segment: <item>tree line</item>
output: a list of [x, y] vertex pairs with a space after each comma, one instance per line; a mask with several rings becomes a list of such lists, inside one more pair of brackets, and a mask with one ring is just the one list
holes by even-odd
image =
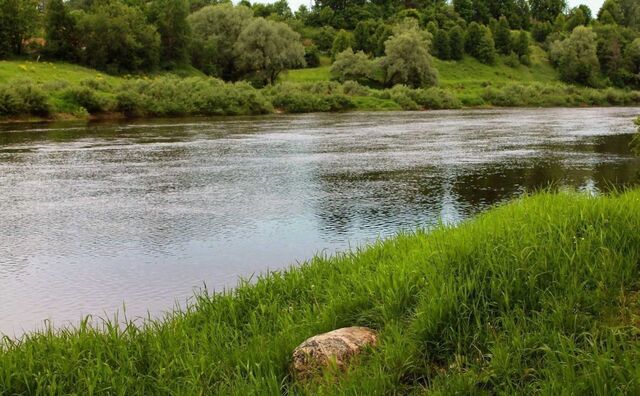
[[226, 0], [0, 0], [0, 57], [32, 55], [81, 64], [111, 73], [144, 73], [160, 69], [175, 70], [192, 66], [206, 74], [230, 81], [247, 80], [259, 86], [273, 83], [284, 69], [318, 66], [322, 54], [330, 56], [333, 62], [332, 74], [336, 80], [353, 80], [372, 85], [404, 84], [423, 87], [437, 84], [437, 74], [431, 56], [446, 60], [461, 60], [466, 55], [491, 65], [498, 59], [511, 66], [530, 64], [532, 43], [542, 48], [564, 81], [593, 86], [640, 86], [640, 3], [636, 0], [607, 0], [595, 16], [586, 5], [569, 9], [564, 0], [316, 0], [311, 8], [303, 6], [293, 12], [285, 0], [269, 4], [254, 3], [244, 0], [235, 5]]

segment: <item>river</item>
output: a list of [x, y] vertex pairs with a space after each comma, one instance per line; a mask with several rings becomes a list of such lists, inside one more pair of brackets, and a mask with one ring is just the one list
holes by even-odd
[[640, 182], [640, 161], [632, 156], [628, 147], [634, 129], [631, 120], [640, 113], [638, 108], [592, 108], [584, 109], [514, 109], [288, 115], [242, 118], [144, 120], [131, 122], [0, 125], [0, 332], [13, 336], [41, 327], [46, 319], [58, 326], [76, 323], [84, 315], [110, 317], [126, 308], [126, 317], [154, 316], [183, 304], [203, 284], [211, 291], [235, 286], [239, 278], [288, 267], [315, 255], [347, 250], [407, 230], [444, 223], [456, 223], [480, 211], [550, 184], [595, 193]]

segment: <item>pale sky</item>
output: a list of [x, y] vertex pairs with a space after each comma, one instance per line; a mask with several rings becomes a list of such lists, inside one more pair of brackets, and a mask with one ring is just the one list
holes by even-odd
[[[585, 4], [589, 6], [592, 10], [593, 15], [596, 16], [600, 8], [604, 2], [604, 0], [568, 0], [570, 7], [574, 7], [581, 4]], [[301, 4], [309, 6], [310, 3], [313, 3], [313, 1], [307, 0], [288, 0], [290, 6], [294, 11], [298, 9]], [[249, 0], [253, 3], [254, 2], [270, 3], [275, 0]]]

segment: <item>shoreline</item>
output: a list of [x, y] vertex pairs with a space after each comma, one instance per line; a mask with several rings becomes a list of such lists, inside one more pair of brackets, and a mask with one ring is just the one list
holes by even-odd
[[131, 117], [119, 112], [111, 112], [99, 114], [92, 114], [85, 116], [78, 116], [68, 113], [55, 113], [48, 117], [39, 117], [29, 116], [4, 118], [0, 117], [0, 125], [44, 124], [48, 124], [58, 122], [97, 122], [120, 121], [129, 121], [161, 119], [214, 118], [232, 119], [240, 117], [251, 117], [289, 115], [320, 114], [376, 113], [401, 112], [427, 112], [449, 110], [490, 110], [513, 109], [564, 109], [623, 108], [640, 108], [640, 102], [635, 104], [621, 105], [616, 104], [604, 105], [589, 105], [587, 104], [575, 106], [486, 106], [488, 105], [465, 107], [430, 109], [426, 108], [414, 110], [396, 109], [377, 109], [359, 108], [335, 111], [288, 112], [282, 109], [275, 109], [272, 113], [260, 114], [224, 115], [205, 115], [197, 114], [175, 115], [155, 115]]
[[[447, 394], [456, 389], [468, 393], [490, 386], [496, 393], [523, 392], [534, 387], [565, 389], [578, 381], [584, 389], [611, 389], [637, 381], [636, 352], [639, 346], [637, 315], [640, 311], [638, 264], [640, 237], [636, 231], [640, 220], [640, 189], [594, 197], [578, 193], [541, 193], [521, 198], [483, 213], [457, 226], [402, 233], [354, 253], [315, 258], [299, 266], [266, 274], [254, 282], [218, 294], [200, 293], [190, 308], [141, 325], [106, 323], [98, 330], [83, 322], [77, 328], [27, 333], [21, 340], [0, 342], [0, 393], [22, 394], [34, 389], [55, 389], [61, 393], [90, 393], [97, 388], [125, 394], [154, 393], [269, 394], [284, 392], [310, 394], [366, 389], [369, 394], [420, 391], [428, 380], [430, 390]], [[311, 336], [345, 326], [366, 326], [379, 332], [381, 343], [344, 371], [332, 371], [312, 382], [297, 382], [289, 370], [293, 348]], [[570, 385], [563, 380], [569, 374], [574, 380]]]

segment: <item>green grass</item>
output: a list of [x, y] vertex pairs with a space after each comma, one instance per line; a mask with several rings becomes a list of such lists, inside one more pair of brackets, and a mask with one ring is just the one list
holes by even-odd
[[121, 82], [121, 78], [111, 76], [92, 69], [76, 65], [60, 62], [39, 62], [15, 60], [0, 60], [0, 84], [20, 80], [28, 80], [37, 83], [47, 83], [57, 81], [64, 81], [74, 85], [78, 84], [83, 80], [99, 78], [115, 84]]
[[[455, 228], [441, 227], [433, 231], [404, 234], [359, 251], [328, 258], [319, 257], [287, 272], [274, 273], [226, 293], [199, 297], [196, 304], [186, 311], [140, 327], [107, 325], [100, 332], [84, 324], [77, 329], [30, 334], [18, 343], [6, 340], [0, 354], [0, 394], [236, 394], [240, 395], [321, 394], [565, 394], [640, 394], [640, 273], [640, 190], [596, 198], [572, 193], [544, 193], [516, 201], [482, 215]], [[380, 344], [359, 358], [346, 372], [330, 371], [316, 381], [304, 384], [294, 381], [288, 372], [292, 350], [307, 337], [352, 324], [368, 326], [380, 331]]]

